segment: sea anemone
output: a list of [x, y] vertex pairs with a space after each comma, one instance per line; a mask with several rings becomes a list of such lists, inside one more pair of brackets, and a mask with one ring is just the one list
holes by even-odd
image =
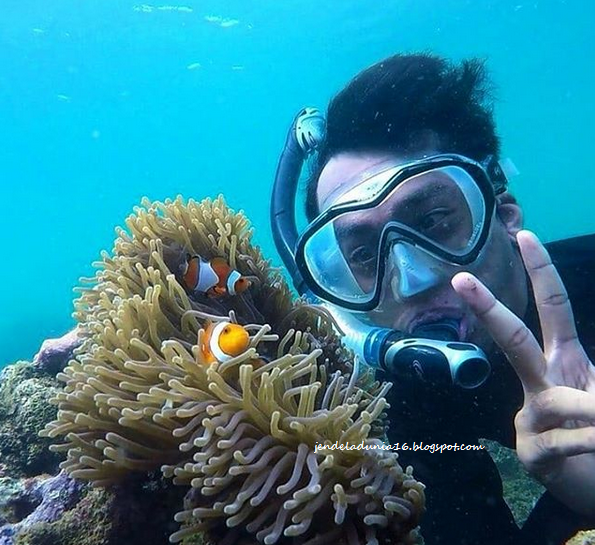
[[[384, 435], [387, 384], [378, 384], [369, 371], [358, 370], [340, 344], [331, 318], [321, 309], [293, 299], [286, 284], [252, 244], [246, 216], [229, 210], [222, 199], [184, 203], [181, 198], [163, 203], [145, 200], [126, 221], [127, 229], [119, 229], [112, 256], [104, 252], [95, 277], [87, 280], [74, 312], [84, 342], [59, 377], [66, 385], [53, 401], [58, 405], [57, 418], [41, 433], [64, 441], [51, 449], [67, 455], [61, 467], [73, 476], [103, 487], [122, 481], [132, 471], [149, 471], [159, 468], [177, 484], [189, 487], [183, 510], [175, 516], [183, 527], [169, 538], [173, 543], [202, 532], [218, 543], [282, 543], [303, 544], [414, 543], [420, 540], [417, 527], [424, 505], [423, 485], [414, 479], [411, 468], [401, 469], [395, 452], [380, 450], [317, 450], [317, 444], [380, 446]], [[252, 286], [240, 295], [216, 297], [188, 292], [180, 278], [181, 264], [187, 254], [225, 258], [233, 268], [252, 280]], [[206, 363], [200, 348], [207, 324], [224, 320], [242, 325], [251, 336], [246, 351], [224, 362]]]

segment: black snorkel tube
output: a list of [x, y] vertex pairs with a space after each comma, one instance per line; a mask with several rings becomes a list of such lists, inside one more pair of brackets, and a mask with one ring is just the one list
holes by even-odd
[[[423, 326], [414, 331], [412, 336], [397, 330], [368, 326], [345, 313], [332, 313], [342, 330], [350, 330], [344, 335], [351, 340], [345, 345], [351, 349], [369, 365], [385, 370], [391, 377], [410, 382], [446, 387], [455, 385], [465, 389], [475, 388], [483, 384], [490, 374], [491, 367], [483, 351], [475, 345], [459, 341], [457, 325], [448, 320]], [[275, 245], [299, 295], [304, 295], [311, 301], [320, 302], [309, 290], [296, 264], [295, 253], [298, 237], [295, 215], [295, 204], [299, 179], [304, 162], [315, 150], [324, 137], [326, 125], [323, 115], [316, 108], [304, 108], [296, 116], [290, 128], [278, 164], [272, 191], [270, 215], [271, 226]]]
[[295, 216], [295, 204], [298, 182], [304, 162], [324, 138], [326, 125], [323, 115], [316, 108], [304, 108], [296, 116], [288, 132], [285, 144], [278, 163], [271, 198], [270, 221], [275, 245], [299, 295], [307, 294], [308, 289], [299, 271], [295, 261], [295, 249], [298, 238]]

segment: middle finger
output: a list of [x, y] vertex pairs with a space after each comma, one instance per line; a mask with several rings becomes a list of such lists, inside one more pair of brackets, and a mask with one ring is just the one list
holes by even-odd
[[565, 287], [547, 251], [533, 232], [525, 230], [518, 233], [517, 238], [523, 260], [532, 284], [541, 326], [546, 357], [553, 350], [564, 344], [579, 342], [571, 306]]

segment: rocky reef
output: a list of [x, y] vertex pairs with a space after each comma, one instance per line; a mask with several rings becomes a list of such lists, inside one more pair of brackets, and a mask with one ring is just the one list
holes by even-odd
[[[0, 445], [8, 481], [0, 484], [0, 545], [60, 543], [199, 543], [302, 544], [419, 543], [418, 524], [424, 508], [423, 485], [415, 480], [412, 468], [402, 468], [395, 453], [378, 450], [315, 451], [315, 444], [379, 445], [384, 438], [387, 387], [357, 366], [339, 344], [334, 323], [323, 310], [294, 300], [283, 280], [252, 244], [247, 218], [228, 209], [222, 199], [186, 203], [179, 199], [162, 203], [143, 202], [125, 222], [111, 253], [103, 252], [94, 278], [86, 279], [75, 305], [78, 328], [61, 341], [45, 345], [33, 364], [18, 364], [5, 370], [0, 391], [0, 411], [14, 426]], [[187, 289], [180, 272], [189, 254], [205, 260], [224, 259], [234, 271], [251, 281], [251, 287], [243, 293], [206, 294]], [[206, 360], [204, 350], [211, 324], [236, 324], [246, 330], [250, 342], [242, 352], [223, 361]]]
[[570, 540], [565, 545], [595, 545], [595, 530], [590, 530], [588, 531], [582, 531], [578, 533]]
[[484, 440], [480, 442], [486, 447], [497, 466], [502, 480], [504, 498], [512, 513], [518, 526], [522, 526], [528, 517], [537, 502], [545, 490], [543, 486], [529, 475], [520, 462], [514, 450], [505, 447], [494, 441]]
[[61, 389], [61, 385], [51, 374], [47, 374], [33, 363], [19, 362], [0, 371], [0, 474], [9, 475], [13, 477], [28, 477], [55, 470], [59, 457], [48, 450], [50, 441], [39, 437], [38, 432], [55, 416], [55, 408], [48, 402]]

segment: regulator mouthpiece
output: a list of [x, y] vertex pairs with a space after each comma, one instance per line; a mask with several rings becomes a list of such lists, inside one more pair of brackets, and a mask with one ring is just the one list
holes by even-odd
[[478, 347], [473, 344], [459, 341], [458, 324], [455, 320], [445, 320], [430, 324], [425, 324], [415, 329], [409, 338], [402, 333], [387, 329], [385, 334], [374, 339], [374, 346], [369, 345], [369, 357], [374, 350], [378, 365], [397, 378], [408, 381], [419, 382], [443, 388], [455, 385], [464, 389], [472, 389], [478, 387], [486, 381], [491, 371], [491, 367], [485, 353]]

